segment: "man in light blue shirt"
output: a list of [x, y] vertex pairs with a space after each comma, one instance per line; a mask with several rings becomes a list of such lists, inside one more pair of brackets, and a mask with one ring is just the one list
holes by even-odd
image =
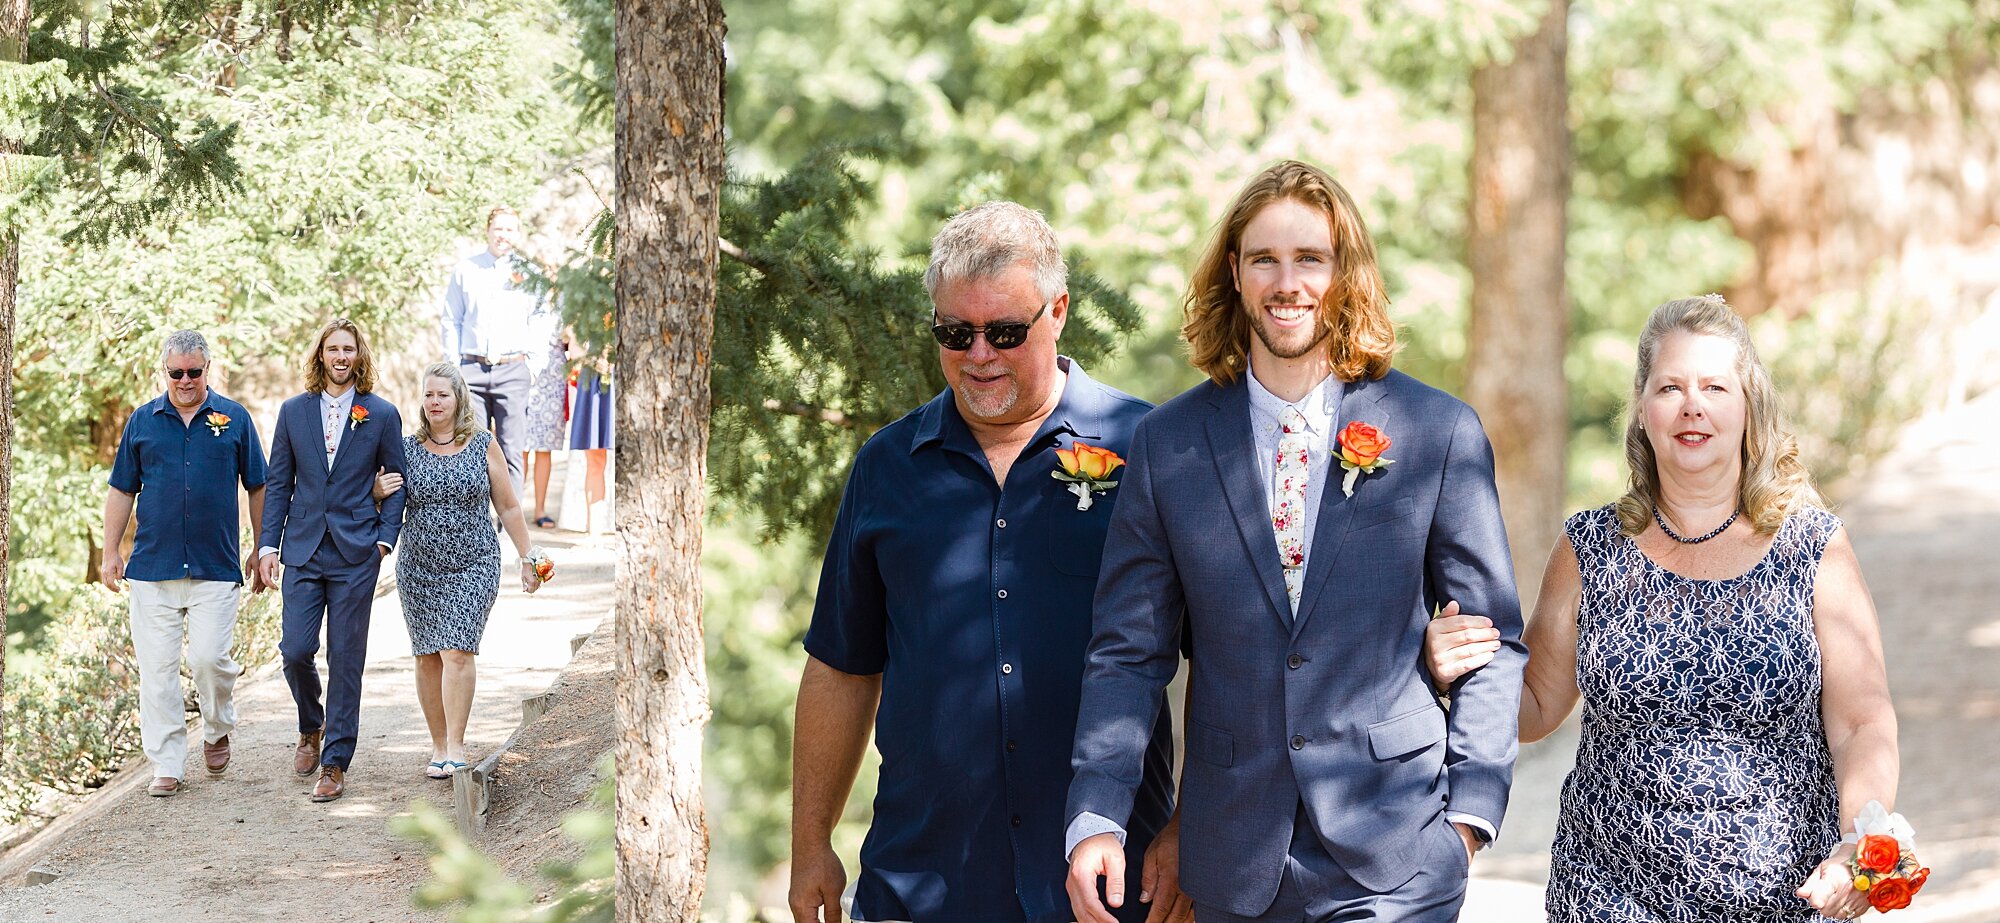
[[517, 496], [523, 481], [523, 454], [527, 448], [527, 411], [532, 375], [528, 360], [534, 350], [530, 319], [540, 297], [527, 288], [527, 258], [520, 253], [521, 223], [515, 210], [499, 205], [490, 211], [486, 227], [487, 249], [464, 259], [453, 270], [440, 308], [442, 353], [446, 361], [457, 363], [473, 399], [480, 403], [500, 446]]

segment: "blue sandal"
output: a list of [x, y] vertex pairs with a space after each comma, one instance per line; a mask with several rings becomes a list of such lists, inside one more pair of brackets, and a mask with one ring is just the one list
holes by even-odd
[[435, 780], [442, 780], [451, 778], [451, 772], [448, 768], [452, 761], [446, 760], [435, 760], [428, 763], [425, 773], [427, 778]]

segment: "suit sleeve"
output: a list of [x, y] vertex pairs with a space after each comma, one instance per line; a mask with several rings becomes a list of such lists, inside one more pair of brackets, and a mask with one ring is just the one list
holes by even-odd
[[[383, 401], [386, 428], [381, 431], [377, 446], [376, 467], [401, 476], [405, 473], [404, 441], [401, 437], [402, 425], [397, 407]], [[393, 550], [398, 540], [403, 523], [408, 491], [407, 486], [382, 501], [376, 542]], [[372, 486], [374, 476], [370, 474], [370, 482]]]
[[1522, 614], [1495, 483], [1494, 454], [1476, 415], [1469, 407], [1461, 407], [1453, 432], [1436, 513], [1431, 526], [1426, 557], [1427, 581], [1434, 607], [1456, 600], [1464, 613], [1487, 616], [1501, 635], [1501, 646], [1490, 663], [1455, 682], [1448, 720], [1446, 765], [1449, 787], [1448, 810], [1489, 820], [1497, 830], [1505, 811], [1518, 744], [1518, 708], [1527, 651], [1521, 640]]
[[1068, 795], [1066, 817], [1070, 823], [1087, 812], [1127, 827], [1142, 776], [1143, 764], [1166, 688], [1178, 669], [1185, 596], [1157, 504], [1159, 497], [1147, 445], [1148, 419], [1141, 422], [1132, 440], [1132, 456], [1109, 527], [1093, 612], [1093, 636], [1087, 651], [1072, 763], [1075, 773]]
[[295, 458], [288, 437], [287, 415], [290, 411], [291, 401], [281, 405], [274, 429], [265, 482], [266, 490], [263, 518], [258, 545], [265, 548], [282, 548], [281, 542], [295, 486]]

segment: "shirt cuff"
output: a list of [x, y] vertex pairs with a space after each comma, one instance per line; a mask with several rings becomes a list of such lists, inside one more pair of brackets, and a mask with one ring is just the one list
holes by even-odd
[[1126, 841], [1127, 833], [1123, 827], [1107, 818], [1091, 812], [1082, 812], [1072, 820], [1065, 833], [1065, 858], [1068, 859], [1080, 842], [1091, 837], [1105, 833], [1113, 833], [1122, 846]]
[[382, 549], [384, 555], [394, 552], [393, 546], [385, 542], [378, 541], [376, 544]]
[[1447, 811], [1445, 815], [1447, 821], [1456, 824], [1465, 824], [1473, 828], [1481, 840], [1479, 848], [1483, 849], [1495, 839], [1497, 835], [1495, 828], [1489, 821], [1474, 815]]
[[259, 560], [265, 556], [278, 553], [279, 549], [271, 546], [261, 546], [258, 550], [258, 556]]

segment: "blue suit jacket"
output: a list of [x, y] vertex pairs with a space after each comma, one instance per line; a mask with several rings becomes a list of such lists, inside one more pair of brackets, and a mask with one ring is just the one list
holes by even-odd
[[[1361, 478], [1350, 498], [1330, 482], [1322, 497], [1298, 613], [1292, 616], [1255, 457], [1246, 383], [1200, 385], [1155, 410], [1138, 427], [1105, 549], [1074, 753], [1068, 817], [1087, 811], [1118, 821], [1128, 817], [1150, 728], [1177, 665], [1183, 626], [1191, 635], [1192, 658], [1180, 829], [1181, 886], [1197, 901], [1248, 916], [1266, 911], [1277, 893], [1298, 807], [1303, 803], [1325, 849], [1356, 882], [1381, 894], [1409, 882], [1426, 852], [1425, 836], [1450, 835], [1440, 816], [1446, 807], [1500, 823], [1510, 786], [1525, 649], [1518, 642], [1522, 619], [1495, 488], [1491, 448], [1471, 408], [1397, 371], [1380, 380], [1351, 382], [1341, 403], [1339, 427], [1359, 419], [1392, 438], [1391, 466]], [[1451, 600], [1494, 621], [1505, 642], [1492, 663], [1461, 680], [1449, 713], [1439, 705], [1420, 662], [1424, 629], [1434, 609]]]
[[367, 409], [367, 421], [344, 426], [331, 470], [326, 463], [319, 394], [307, 392], [286, 400], [281, 406], [273, 435], [267, 475], [265, 504], [259, 546], [280, 548], [280, 562], [293, 567], [307, 562], [324, 537], [330, 534], [341, 557], [352, 565], [366, 562], [379, 542], [394, 547], [402, 526], [406, 490], [391, 494], [378, 508], [370, 493], [378, 468], [401, 474], [404, 469], [402, 423], [394, 405], [372, 394], [356, 394], [353, 407]]

